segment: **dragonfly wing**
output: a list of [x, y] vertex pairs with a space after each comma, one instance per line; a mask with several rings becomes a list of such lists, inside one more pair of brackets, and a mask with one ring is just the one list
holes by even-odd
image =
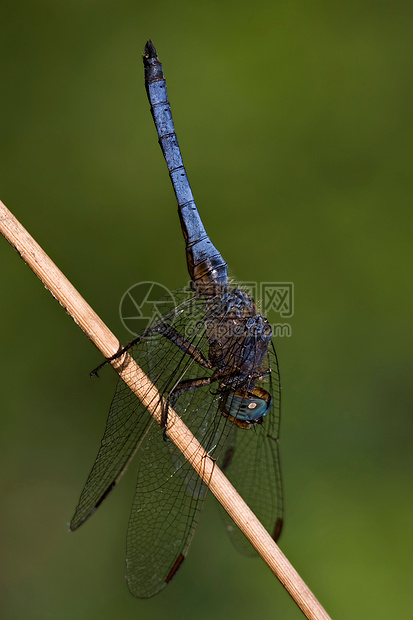
[[[278, 365], [275, 351], [272, 345], [270, 346], [268, 363], [271, 368], [271, 374], [263, 379], [260, 384], [272, 394], [273, 400], [272, 408], [264, 418], [262, 424], [258, 424], [247, 430], [234, 426], [231, 431], [227, 446], [218, 462], [219, 465], [242, 497], [271, 535], [276, 541], [281, 531], [283, 512], [283, 500], [278, 441], [280, 418], [280, 385]], [[228, 515], [223, 513], [225, 524], [231, 540], [236, 548], [245, 555], [252, 555], [256, 553], [253, 547]]]
[[[119, 379], [109, 413], [103, 438], [94, 464], [82, 492], [74, 515], [70, 523], [70, 530], [75, 530], [92, 515], [120, 479], [140, 445], [153, 420], [143, 405], [122, 379]], [[156, 385], [160, 393], [167, 391], [169, 384], [173, 383], [175, 374], [182, 371], [182, 351], [166, 339], [159, 335], [155, 337], [143, 337], [130, 352], [141, 367]], [[179, 317], [187, 317], [197, 306], [188, 295], [188, 291], [179, 291], [172, 300], [164, 303], [160, 299], [159, 304], [165, 311], [165, 317], [161, 320], [173, 323], [179, 311]], [[194, 331], [193, 338], [197, 338], [200, 328]]]
[[[128, 528], [127, 545], [127, 581], [132, 594], [139, 597], [149, 597], [162, 589], [173, 577], [187, 552], [195, 530], [206, 493], [207, 487], [170, 440], [165, 440], [163, 429], [158, 426], [136, 397], [120, 379], [111, 407], [105, 432], [98, 455], [81, 496], [70, 529], [75, 529], [93, 513], [114, 486], [139, 448], [139, 461], [136, 491]], [[188, 354], [189, 349], [183, 342], [188, 343], [201, 354], [198, 359], [207, 359], [208, 341], [205, 334], [204, 311], [204, 299], [183, 292], [182, 297], [175, 295], [179, 302], [173, 310], [161, 319], [162, 329], [157, 333], [155, 325], [130, 352], [166, 400], [180, 382], [210, 377], [212, 370], [197, 362], [196, 356]], [[210, 385], [202, 385], [193, 389], [182, 391], [172, 405], [207, 452], [213, 456], [221, 452], [232, 425], [218, 411], [219, 396]], [[164, 333], [175, 334], [175, 339], [166, 338]], [[170, 326], [174, 330], [164, 330], [165, 325]]]
[[[94, 464], [82, 492], [74, 515], [70, 523], [70, 530], [75, 530], [95, 511], [120, 479], [153, 421], [145, 408], [126, 384], [119, 378], [109, 413], [103, 438]], [[138, 344], [138, 356], [143, 358], [148, 344], [144, 341]]]
[[[136, 491], [128, 527], [127, 544], [127, 571], [126, 576], [129, 589], [134, 596], [146, 598], [155, 594], [168, 584], [177, 571], [187, 553], [197, 525], [208, 487], [202, 480], [171, 441], [163, 439], [162, 428], [152, 426], [144, 440], [140, 453]], [[175, 405], [175, 409], [194, 434], [205, 450], [213, 455], [221, 451], [231, 426], [217, 411], [217, 396], [211, 393], [211, 386], [203, 386], [182, 394]], [[195, 377], [205, 369], [191, 368], [191, 377]]]

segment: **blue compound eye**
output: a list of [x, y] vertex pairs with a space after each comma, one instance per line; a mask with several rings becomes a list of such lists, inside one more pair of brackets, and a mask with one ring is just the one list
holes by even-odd
[[268, 409], [268, 403], [264, 399], [256, 397], [245, 398], [244, 401], [243, 410], [246, 414], [249, 420], [257, 420], [263, 417], [267, 413]]
[[230, 392], [221, 406], [221, 410], [224, 415], [234, 418], [234, 421], [239, 421], [251, 424], [259, 422], [268, 412], [271, 408], [272, 400], [270, 394], [262, 388], [256, 387], [250, 392], [239, 390], [235, 392]]

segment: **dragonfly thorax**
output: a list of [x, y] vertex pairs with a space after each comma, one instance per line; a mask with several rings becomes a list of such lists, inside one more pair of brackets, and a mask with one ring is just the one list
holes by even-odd
[[272, 331], [267, 319], [258, 313], [257, 305], [248, 294], [238, 289], [226, 292], [220, 297], [214, 297], [206, 301], [206, 333], [209, 344], [209, 360], [221, 385], [234, 389], [241, 389], [252, 390], [258, 378], [267, 371], [263, 367], [264, 359], [271, 341]]

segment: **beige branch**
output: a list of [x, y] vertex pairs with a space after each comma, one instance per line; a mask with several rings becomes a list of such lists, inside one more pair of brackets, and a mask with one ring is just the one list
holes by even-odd
[[[220, 503], [242, 531], [289, 593], [306, 617], [311, 620], [329, 620], [329, 616], [265, 529], [237, 492], [175, 412], [168, 409], [168, 436], [207, 484]], [[120, 343], [98, 316], [46, 254], [0, 200], [0, 231], [88, 337], [107, 359], [119, 351]], [[129, 354], [125, 354], [110, 363], [130, 388], [145, 405], [150, 413], [159, 423], [161, 418], [161, 405], [158, 391]]]

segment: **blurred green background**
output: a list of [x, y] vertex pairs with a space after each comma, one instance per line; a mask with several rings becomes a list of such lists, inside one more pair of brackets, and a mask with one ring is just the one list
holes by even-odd
[[[134, 283], [150, 279], [176, 289], [187, 281], [183, 246], [172, 188], [159, 148], [144, 89], [141, 56], [146, 39], [152, 37], [164, 66], [177, 130], [195, 197], [210, 236], [230, 265], [232, 275], [243, 281], [292, 281], [296, 285], [292, 337], [276, 340], [283, 386], [282, 455], [287, 516], [280, 546], [334, 619], [407, 619], [412, 617], [413, 498], [412, 493], [412, 224], [412, 3], [398, 1], [226, 2], [45, 1], [5, 2], [1, 6], [1, 198], [124, 343], [130, 338], [120, 321], [118, 307], [122, 294]], [[301, 613], [262, 561], [240, 557], [227, 540], [214, 499], [209, 499], [190, 553], [176, 580], [160, 595], [147, 601], [133, 599], [124, 582], [125, 537], [134, 484], [134, 466], [104, 506], [74, 535], [66, 529], [99, 444], [117, 377], [109, 367], [98, 382], [87, 375], [101, 360], [100, 355], [5, 241], [0, 241], [0, 314], [1, 604], [3, 620], [143, 618], [147, 619], [302, 618]]]

